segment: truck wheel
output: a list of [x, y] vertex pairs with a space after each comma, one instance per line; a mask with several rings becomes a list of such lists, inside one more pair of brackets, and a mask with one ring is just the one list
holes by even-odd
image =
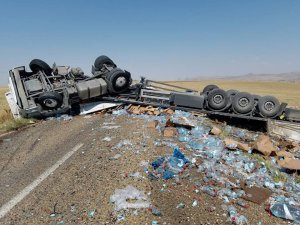
[[217, 88], [210, 91], [207, 98], [209, 107], [216, 110], [220, 110], [226, 107], [229, 101], [229, 98], [227, 94], [224, 90]]
[[259, 112], [260, 112], [262, 116], [267, 117], [272, 117], [276, 115], [279, 112], [280, 108], [280, 103], [278, 99], [273, 96], [265, 96], [260, 98], [258, 104]]
[[44, 92], [39, 96], [38, 101], [43, 108], [46, 109], [54, 109], [58, 108], [62, 105], [63, 101], [63, 99], [61, 95], [59, 93], [55, 92]]
[[108, 89], [110, 93], [119, 93], [123, 92], [127, 90], [131, 83], [131, 75], [129, 72], [121, 70], [122, 69], [116, 68], [115, 68], [108, 74], [106, 79], [108, 82]]
[[97, 57], [94, 63], [95, 68], [99, 70], [101, 70], [104, 64], [109, 65], [107, 66], [112, 66], [114, 69], [116, 66], [112, 60], [108, 57], [104, 55], [101, 55], [103, 56], [99, 56], [98, 59]]
[[238, 113], [243, 114], [249, 113], [252, 110], [255, 105], [254, 99], [252, 95], [246, 92], [238, 92], [233, 99], [232, 105], [233, 109]]
[[71, 105], [71, 115], [79, 115], [81, 111], [80, 110], [80, 104], [79, 103], [75, 103]]
[[39, 71], [44, 71], [46, 75], [50, 76], [52, 71], [52, 68], [45, 62], [39, 59], [33, 59], [29, 64], [29, 66], [32, 71], [32, 72], [37, 73]]
[[254, 100], [259, 101], [260, 100], [261, 96], [257, 95], [253, 95]]
[[227, 91], [227, 94], [230, 96], [234, 96], [238, 93], [240, 92], [237, 90], [231, 89]]
[[202, 92], [204, 94], [206, 94], [211, 91], [218, 88], [218, 86], [214, 85], [208, 85], [206, 86], [205, 86]]

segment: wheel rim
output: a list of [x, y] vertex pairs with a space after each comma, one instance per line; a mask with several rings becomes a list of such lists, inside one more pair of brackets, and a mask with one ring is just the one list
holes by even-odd
[[116, 87], [120, 87], [119, 88], [124, 86], [126, 83], [126, 78], [124, 77], [120, 77], [116, 79], [116, 84], [115, 82]]
[[219, 94], [218, 94], [214, 96], [213, 99], [214, 103], [219, 104], [224, 100], [223, 96]]
[[238, 102], [239, 104], [239, 106], [243, 107], [247, 107], [245, 106], [249, 105], [249, 99], [244, 97], [243, 97], [241, 98], [240, 98]]
[[271, 111], [275, 108], [275, 106], [274, 102], [270, 101], [268, 101], [264, 104], [264, 108], [268, 111], [270, 112]]
[[53, 108], [57, 106], [58, 104], [58, 102], [56, 100], [52, 99], [45, 99], [43, 102], [44, 105], [49, 108]]

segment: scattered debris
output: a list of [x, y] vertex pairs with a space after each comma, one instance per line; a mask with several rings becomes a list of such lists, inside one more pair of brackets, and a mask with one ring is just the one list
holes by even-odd
[[288, 169], [293, 170], [300, 170], [300, 159], [298, 158], [293, 159], [293, 158], [286, 157], [282, 160], [279, 160], [277, 161], [279, 166], [282, 166], [280, 167]]
[[101, 140], [109, 142], [113, 139], [111, 137], [106, 137]]
[[266, 156], [275, 156], [276, 154], [276, 149], [273, 144], [270, 138], [271, 137], [269, 137], [265, 135], [261, 135], [261, 137], [260, 135], [255, 143], [254, 142], [253, 149], [254, 149], [260, 152]]
[[150, 224], [154, 225], [158, 225], [158, 222], [156, 221], [152, 221], [152, 223]]
[[177, 209], [182, 208], [186, 207], [185, 206], [185, 204], [183, 203], [179, 203], [176, 207]]
[[122, 141], [121, 141], [111, 148], [114, 149], [119, 149], [123, 147], [124, 146], [128, 146], [132, 147], [133, 145], [130, 140], [126, 140], [126, 139]]
[[192, 207], [194, 207], [198, 206], [198, 201], [196, 200], [194, 200], [192, 204]]
[[161, 113], [159, 109], [152, 106], [146, 106], [146, 107], [138, 105], [139, 106], [132, 105], [130, 106], [129, 106], [127, 110], [128, 110], [129, 113], [136, 114], [141, 114], [145, 113], [143, 114], [154, 115], [159, 115]]
[[61, 114], [63, 115], [58, 115], [55, 117], [49, 117], [45, 120], [53, 121], [51, 120], [64, 121], [69, 121], [73, 119], [74, 118], [70, 115], [66, 114]]
[[175, 178], [177, 174], [182, 172], [189, 161], [180, 151], [179, 149], [175, 148], [173, 154], [173, 156], [167, 156], [159, 158], [152, 162], [152, 166], [154, 170], [152, 173], [152, 175], [158, 178], [162, 178], [166, 180], [170, 179]]
[[155, 121], [151, 121], [149, 122], [147, 127], [150, 128], [156, 128], [158, 124], [158, 121], [154, 120]]
[[[134, 209], [149, 208], [150, 206], [150, 202], [145, 194], [134, 187], [130, 185], [123, 189], [116, 189], [114, 193], [110, 198], [110, 202], [115, 204], [115, 210], [118, 211], [129, 209]], [[131, 201], [129, 203], [128, 199], [129, 200]]]
[[90, 102], [92, 103], [88, 103], [82, 104], [80, 106], [80, 115], [84, 115], [100, 111], [102, 110], [112, 108], [120, 105], [122, 105], [118, 103], [100, 102]]
[[119, 159], [122, 155], [120, 154], [116, 154], [115, 156], [108, 158], [111, 160], [115, 160]]
[[111, 126], [110, 126], [105, 125], [100, 128], [105, 129], [110, 129], [108, 130], [113, 129], [117, 129], [121, 127], [117, 125]]
[[244, 194], [243, 198], [249, 201], [253, 202], [257, 204], [261, 204], [265, 202], [271, 195], [273, 193], [268, 189], [254, 186], [249, 188], [247, 186], [244, 190], [245, 192], [245, 196]]
[[176, 136], [177, 132], [177, 129], [173, 127], [167, 127], [164, 129], [163, 136], [166, 137], [172, 137]]
[[154, 207], [151, 207], [150, 209], [153, 215], [158, 216], [162, 216], [161, 210], [160, 212], [157, 208]]
[[89, 210], [87, 214], [89, 218], [93, 218], [95, 216], [96, 210], [90, 210], [90, 212]]
[[242, 150], [246, 152], [248, 152], [252, 149], [251, 148], [248, 144], [237, 141], [227, 138], [224, 139], [225, 146], [229, 149], [234, 150], [238, 150], [236, 149]]
[[270, 209], [272, 213], [274, 216], [289, 220], [295, 221], [297, 224], [300, 223], [300, 208], [291, 206], [289, 205], [277, 203], [273, 205], [272, 205]]
[[210, 132], [211, 134], [219, 136], [217, 135], [220, 135], [222, 133], [221, 129], [217, 128], [218, 127], [213, 127]]
[[[243, 215], [239, 214], [235, 208], [228, 210], [230, 204], [234, 203], [238, 206], [245, 208], [249, 207], [248, 201], [258, 204], [262, 204], [267, 201], [272, 202], [276, 202], [283, 201], [278, 196], [285, 196], [284, 202], [291, 203], [299, 202], [299, 197], [296, 193], [300, 191], [300, 185], [295, 186], [295, 180], [290, 176], [286, 182], [275, 181], [274, 178], [280, 179], [280, 174], [279, 167], [287, 160], [299, 160], [295, 157], [295, 153], [300, 150], [296, 150], [292, 153], [293, 146], [284, 148], [278, 151], [271, 139], [265, 135], [231, 127], [227, 125], [221, 129], [210, 129], [211, 125], [204, 124], [205, 119], [200, 116], [196, 117], [190, 113], [176, 110], [172, 115], [167, 115], [160, 110], [159, 116], [149, 115], [145, 108], [137, 107], [131, 108], [133, 116], [144, 119], [147, 123], [147, 128], [155, 128], [162, 133], [163, 137], [168, 139], [154, 141], [154, 146], [167, 146], [173, 149], [173, 155], [167, 155], [158, 157], [151, 164], [152, 169], [148, 167], [148, 162], [142, 160], [141, 164], [150, 181], [175, 179], [174, 185], [181, 183], [186, 176], [190, 182], [194, 182], [195, 187], [195, 193], [199, 193], [199, 190], [213, 198], [217, 197], [223, 200], [230, 216], [230, 220], [233, 219], [235, 224], [248, 224], [247, 218]], [[190, 177], [190, 172], [191, 168], [196, 168], [203, 178], [199, 183], [199, 177]], [[173, 191], [164, 183], [160, 189], [160, 192]], [[193, 198], [192, 207], [199, 206], [199, 201]], [[129, 176], [140, 177], [140, 173], [137, 172], [129, 174]], [[187, 154], [192, 157], [186, 157], [180, 149], [187, 149]], [[177, 208], [185, 208], [184, 203], [178, 203]], [[120, 148], [124, 143], [125, 140], [114, 146]], [[263, 157], [256, 154], [252, 149], [264, 155]], [[226, 132], [235, 139], [227, 138]], [[130, 141], [128, 146], [136, 148]], [[224, 133], [225, 139], [223, 140], [220, 131]], [[156, 214], [155, 208], [150, 210]], [[273, 156], [277, 156], [278, 160]]]
[[56, 225], [60, 225], [65, 224], [64, 221], [60, 221], [56, 223]]

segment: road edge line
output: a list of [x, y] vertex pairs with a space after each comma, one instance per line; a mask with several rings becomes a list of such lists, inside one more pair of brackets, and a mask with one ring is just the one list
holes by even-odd
[[50, 175], [60, 166], [68, 159], [77, 151], [83, 146], [83, 142], [75, 146], [72, 150], [67, 153], [54, 164], [27, 186], [20, 192], [16, 195], [9, 201], [0, 207], [0, 219], [4, 217], [10, 210], [20, 202], [33, 190]]

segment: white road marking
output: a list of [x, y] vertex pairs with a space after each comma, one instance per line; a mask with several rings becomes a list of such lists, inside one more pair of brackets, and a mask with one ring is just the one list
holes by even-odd
[[77, 151], [84, 145], [81, 143], [77, 145], [74, 148], [66, 154], [60, 159], [57, 162], [38, 177], [30, 184], [26, 187], [8, 202], [0, 207], [0, 218], [4, 217], [9, 211], [21, 201], [33, 190], [44, 180], [50, 175], [60, 166]]

